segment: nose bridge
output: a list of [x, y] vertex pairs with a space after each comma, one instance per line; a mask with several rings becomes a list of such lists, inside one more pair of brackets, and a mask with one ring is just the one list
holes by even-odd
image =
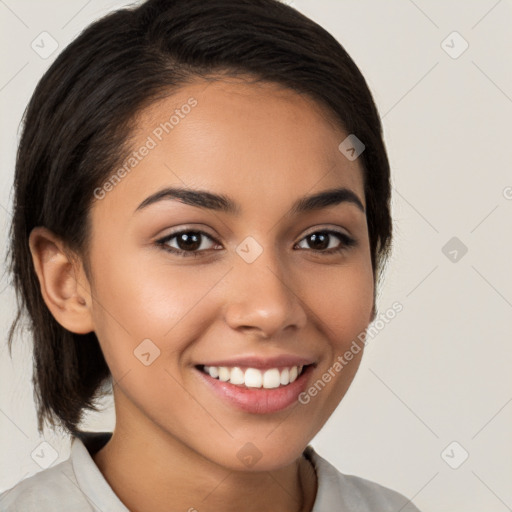
[[234, 268], [230, 275], [230, 290], [225, 312], [227, 322], [233, 329], [252, 328], [260, 331], [268, 337], [279, 331], [292, 325], [296, 327], [302, 326], [305, 321], [305, 313], [294, 289], [294, 285], [277, 252], [272, 248], [267, 247], [263, 248], [254, 238], [249, 237], [237, 247], [234, 263]]

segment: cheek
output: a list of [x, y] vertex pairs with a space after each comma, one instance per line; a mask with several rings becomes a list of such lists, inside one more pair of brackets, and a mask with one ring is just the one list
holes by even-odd
[[94, 293], [98, 307], [94, 308], [96, 333], [106, 351], [111, 353], [111, 359], [123, 360], [125, 367], [130, 362], [134, 351], [144, 339], [151, 339], [164, 356], [167, 352], [178, 356], [190, 341], [199, 338], [206, 329], [206, 324], [211, 321], [211, 305], [207, 296], [229, 267], [217, 266], [204, 267], [157, 262], [151, 255], [139, 257], [124, 257], [121, 253], [114, 257], [106, 253], [98, 266], [99, 270]]
[[371, 265], [362, 259], [352, 261], [345, 266], [341, 266], [337, 269], [330, 268], [322, 272], [317, 272], [314, 279], [308, 279], [307, 285], [313, 291], [307, 294], [307, 300], [314, 313], [313, 318], [318, 318], [319, 326], [323, 326], [325, 337], [331, 341], [331, 347], [336, 351], [344, 351], [346, 346], [351, 344], [352, 340], [365, 330], [370, 320], [373, 306], [374, 283]]
[[[191, 340], [201, 338], [215, 319], [215, 315], [225, 304], [225, 299], [218, 292], [223, 277], [232, 266], [229, 262], [201, 265], [179, 264], [176, 259], [171, 262], [158, 258], [150, 251], [142, 256], [133, 251], [114, 251], [104, 250], [102, 257], [96, 259], [96, 287], [94, 291], [99, 306], [95, 310], [95, 324], [98, 337], [127, 350], [133, 356], [133, 350], [145, 339], [151, 339], [161, 351], [170, 351], [179, 354]], [[294, 275], [290, 273], [291, 288], [297, 296], [296, 300], [302, 303], [310, 324], [315, 325], [329, 343], [333, 358], [343, 351], [367, 327], [373, 305], [373, 277], [369, 253], [362, 251], [357, 257], [347, 258], [347, 262], [336, 266], [326, 264], [310, 263]]]
[[[359, 367], [364, 349], [364, 334], [370, 320], [373, 307], [374, 284], [371, 263], [361, 259], [339, 268], [337, 271], [332, 268], [317, 274], [312, 288], [314, 292], [308, 294], [308, 303], [313, 310], [310, 316], [311, 322], [316, 322], [317, 330], [321, 331], [327, 343], [323, 345], [324, 357], [319, 365], [317, 378], [306, 391], [301, 403], [312, 411], [319, 421], [317, 425], [323, 424], [330, 416], [349, 388]], [[310, 435], [315, 435], [317, 431], [312, 431]]]

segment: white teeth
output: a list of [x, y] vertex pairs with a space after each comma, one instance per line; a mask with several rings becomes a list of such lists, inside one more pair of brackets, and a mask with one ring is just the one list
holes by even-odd
[[244, 384], [244, 373], [240, 368], [236, 367], [233, 367], [231, 371], [230, 378], [230, 383], [240, 385]]
[[217, 378], [224, 382], [229, 382], [232, 384], [255, 388], [259, 388], [272, 389], [281, 386], [285, 386], [295, 381], [302, 372], [303, 366], [294, 366], [281, 370], [274, 368], [263, 371], [255, 368], [248, 368], [244, 371], [238, 367], [226, 367], [204, 366], [204, 372], [208, 374], [213, 378]]
[[261, 371], [257, 369], [252, 368], [248, 368], [245, 373], [244, 378], [244, 382], [247, 387], [253, 387], [258, 388], [262, 387], [262, 382], [263, 380]]
[[219, 380], [224, 381], [228, 381], [230, 378], [230, 370], [226, 367], [219, 367], [218, 370], [219, 376]]
[[275, 388], [279, 387], [280, 383], [280, 373], [278, 369], [268, 369], [263, 375], [263, 387], [266, 388], [270, 389], [271, 388]]

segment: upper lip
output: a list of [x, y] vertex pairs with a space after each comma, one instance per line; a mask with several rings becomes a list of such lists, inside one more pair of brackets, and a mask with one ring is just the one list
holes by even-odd
[[316, 363], [313, 359], [294, 355], [284, 354], [279, 356], [269, 357], [264, 357], [251, 355], [247, 356], [241, 356], [231, 359], [217, 360], [201, 364], [205, 366], [226, 367], [246, 367], [264, 369], [298, 366], [305, 366]]

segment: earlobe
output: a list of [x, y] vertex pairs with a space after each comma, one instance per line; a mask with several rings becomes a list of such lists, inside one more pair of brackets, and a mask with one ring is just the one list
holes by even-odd
[[42, 297], [56, 321], [69, 331], [79, 334], [85, 334], [94, 330], [91, 307], [92, 303], [89, 284], [81, 266], [76, 264], [66, 251], [63, 243], [53, 232], [43, 227], [36, 227], [31, 232], [29, 238], [29, 244], [35, 271], [39, 280]]

